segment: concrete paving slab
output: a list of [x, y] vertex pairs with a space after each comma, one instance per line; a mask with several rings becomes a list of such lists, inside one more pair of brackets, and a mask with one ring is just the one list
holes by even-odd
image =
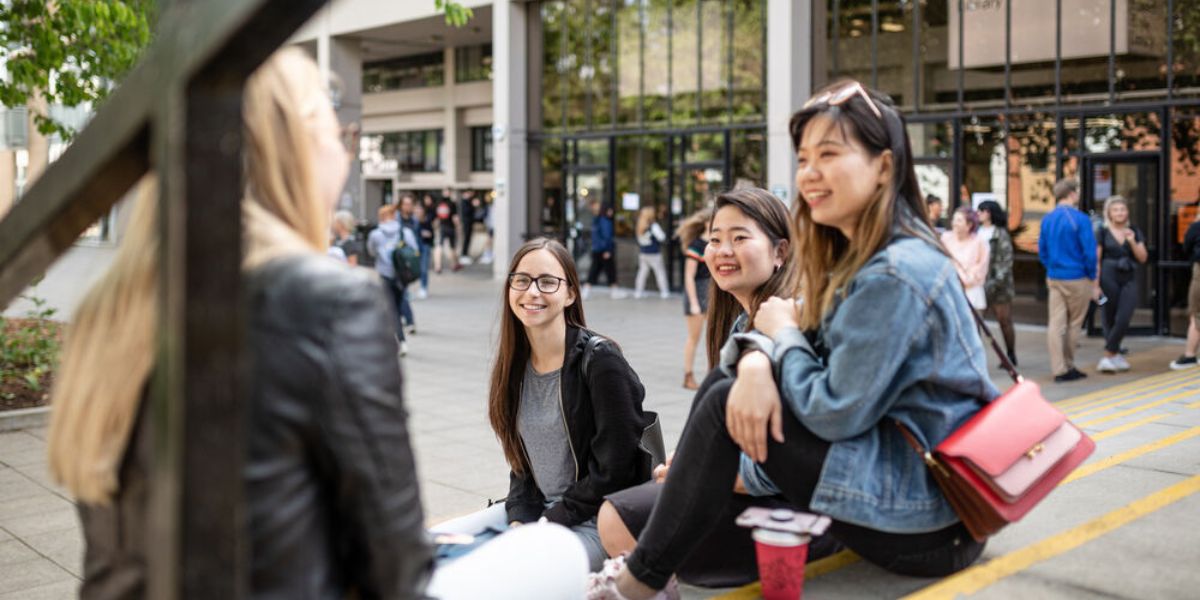
[[30, 590], [45, 586], [70, 584], [77, 585], [77, 580], [74, 576], [51, 561], [44, 558], [37, 558], [33, 560], [23, 562], [13, 567], [2, 568], [3, 575], [0, 579], [0, 594], [14, 594], [14, 598], [28, 598], [25, 594]]
[[77, 598], [79, 582], [75, 580], [69, 580], [9, 593], [0, 594], [0, 600], [67, 600]]
[[71, 529], [26, 536], [21, 539], [42, 556], [49, 559], [76, 577], [81, 578], [83, 573], [84, 540], [80, 528]]
[[10, 537], [7, 541], [0, 541], [0, 569], [1, 569], [40, 558], [39, 554], [25, 543]]

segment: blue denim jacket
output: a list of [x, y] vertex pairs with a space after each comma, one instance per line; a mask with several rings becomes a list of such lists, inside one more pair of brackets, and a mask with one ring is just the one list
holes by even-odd
[[[979, 399], [990, 401], [1000, 394], [987, 374], [987, 356], [952, 262], [928, 243], [909, 237], [898, 237], [869, 260], [849, 284], [846, 293], [825, 318], [817, 334], [819, 350], [797, 329], [786, 329], [773, 341], [758, 333], [739, 334], [740, 343], [759, 346], [771, 355], [784, 403], [809, 430], [831, 444], [810, 508], [845, 522], [897, 534], [935, 531], [959, 520], [917, 453], [906, 443], [894, 421], [905, 424], [926, 447], [935, 446], [980, 409]], [[743, 455], [741, 473], [748, 491], [758, 496], [778, 492], [756, 464]]]

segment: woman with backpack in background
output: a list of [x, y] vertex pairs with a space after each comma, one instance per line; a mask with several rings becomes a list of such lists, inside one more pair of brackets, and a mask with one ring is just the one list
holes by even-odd
[[396, 207], [392, 205], [383, 205], [378, 210], [378, 226], [368, 235], [367, 250], [374, 258], [375, 269], [381, 278], [392, 299], [396, 313], [395, 330], [399, 345], [401, 357], [406, 355], [408, 350], [403, 323], [405, 296], [405, 288], [397, 279], [392, 254], [398, 243], [417, 244], [409, 229], [402, 227], [396, 216]]
[[498, 531], [544, 519], [571, 528], [585, 547], [593, 571], [607, 558], [597, 531], [596, 515], [606, 495], [649, 480], [652, 460], [639, 446], [644, 430], [653, 422], [653, 414], [641, 411], [645, 389], [615, 343], [586, 328], [577, 272], [569, 252], [558, 241], [545, 238], [528, 241], [514, 254], [503, 290], [499, 346], [492, 371], [488, 405], [490, 422], [511, 467], [508, 498], [484, 510], [432, 528], [435, 532], [476, 534], [486, 529]]
[[659, 292], [661, 298], [667, 298], [669, 294], [666, 271], [663, 259], [662, 244], [667, 241], [666, 234], [655, 219], [655, 209], [653, 205], [642, 207], [639, 213], [635, 230], [636, 238], [639, 248], [639, 265], [635, 280], [635, 298], [642, 298], [644, 291], [646, 279], [650, 271], [654, 272]]

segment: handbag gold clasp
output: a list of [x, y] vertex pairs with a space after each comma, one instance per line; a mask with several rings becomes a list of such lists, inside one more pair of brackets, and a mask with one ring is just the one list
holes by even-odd
[[1042, 443], [1038, 443], [1028, 451], [1026, 453], [1026, 457], [1031, 460], [1035, 458], [1037, 454], [1041, 453], [1045, 448]]
[[924, 462], [926, 463], [929, 468], [937, 470], [943, 477], [948, 477], [949, 474], [941, 463], [936, 460], [930, 452], [926, 451], [923, 455]]

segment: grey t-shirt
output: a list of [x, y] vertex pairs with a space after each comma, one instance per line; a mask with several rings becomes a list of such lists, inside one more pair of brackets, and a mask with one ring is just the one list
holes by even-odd
[[563, 493], [575, 480], [575, 466], [560, 401], [561, 369], [545, 374], [538, 374], [528, 362], [524, 376], [517, 421], [518, 431], [523, 441], [531, 466], [534, 479], [545, 498], [551, 502], [560, 500]]

